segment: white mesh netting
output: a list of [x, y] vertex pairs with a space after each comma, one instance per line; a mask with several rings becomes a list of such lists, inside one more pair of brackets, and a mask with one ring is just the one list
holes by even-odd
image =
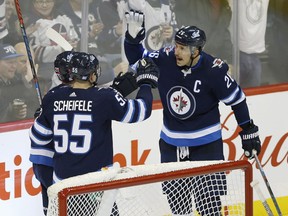
[[[245, 174], [243, 169], [237, 169], [231, 168], [227, 169], [226, 164], [230, 164], [234, 162], [214, 161], [202, 161], [200, 162], [180, 162], [150, 165], [144, 165], [121, 168], [92, 173], [67, 179], [53, 185], [48, 189], [49, 201], [48, 216], [58, 216], [61, 209], [65, 208], [68, 216], [136, 216], [144, 216], [196, 215], [220, 215], [245, 215]], [[76, 186], [79, 190], [72, 194], [66, 193], [67, 201], [64, 206], [59, 206], [58, 193], [68, 188], [74, 190]], [[103, 189], [103, 184], [108, 183], [118, 182], [113, 186]], [[213, 166], [216, 164], [222, 166], [224, 170], [215, 170]], [[88, 191], [82, 189], [97, 183], [97, 187], [90, 187]], [[177, 173], [176, 176], [171, 177], [170, 173]], [[146, 176], [146, 180], [138, 180]]]

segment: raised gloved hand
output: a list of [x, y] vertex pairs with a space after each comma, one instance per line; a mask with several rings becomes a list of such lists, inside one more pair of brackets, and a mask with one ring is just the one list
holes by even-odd
[[138, 85], [137, 85], [135, 76], [133, 72], [127, 72], [123, 74], [123, 72], [120, 72], [117, 77], [115, 77], [111, 86], [111, 87], [115, 89], [122, 94], [123, 97], [125, 97], [129, 95], [131, 93], [138, 88]]
[[145, 36], [144, 18], [144, 14], [142, 12], [138, 11], [130, 10], [129, 12], [125, 12], [125, 17], [127, 24], [127, 32], [126, 30], [125, 36], [126, 40], [130, 43], [137, 44], [141, 43], [142, 40], [144, 40]]
[[254, 149], [257, 153], [257, 155], [260, 153], [261, 149], [261, 143], [259, 137], [258, 131], [258, 127], [255, 125], [254, 124], [252, 120], [249, 120], [251, 121], [243, 125], [240, 125], [242, 129], [242, 130], [239, 134], [242, 140], [242, 148], [244, 151], [245, 156], [249, 158], [250, 159], [254, 158], [254, 154], [253, 151]]
[[147, 84], [151, 85], [152, 88], [157, 88], [158, 86], [159, 69], [157, 65], [154, 63], [152, 59], [146, 57], [139, 60], [136, 67], [136, 81], [138, 85], [139, 86], [143, 84]]

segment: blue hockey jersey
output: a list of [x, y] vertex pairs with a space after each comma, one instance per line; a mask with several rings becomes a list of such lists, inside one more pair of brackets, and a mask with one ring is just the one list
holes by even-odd
[[244, 93], [234, 79], [227, 73], [229, 68], [225, 62], [202, 51], [198, 63], [188, 70], [177, 66], [173, 46], [161, 48], [159, 51], [151, 52], [146, 51], [141, 44], [131, 44], [125, 40], [124, 44], [126, 56], [130, 64], [134, 63], [139, 59], [145, 56], [148, 56], [153, 59], [160, 69], [160, 76], [158, 82], [158, 88], [163, 108], [163, 124], [160, 136], [166, 143], [177, 146], [195, 146], [207, 144], [222, 138], [221, 132], [220, 115], [218, 106], [220, 101], [232, 107], [234, 111], [236, 119], [239, 125], [248, 122], [250, 119]]
[[104, 88], [92, 87], [88, 89], [75, 89], [68, 86], [62, 86], [54, 89], [48, 92], [43, 99], [43, 109], [41, 114], [35, 121], [30, 130], [31, 149], [30, 160], [32, 163], [52, 166], [54, 170], [53, 178], [55, 182], [69, 177], [99, 170], [102, 168], [113, 164], [113, 155], [112, 132], [111, 125], [113, 120], [126, 123], [133, 123], [142, 121], [148, 118], [151, 114], [153, 100], [150, 86], [142, 85], [139, 90], [136, 99], [125, 99], [115, 90], [111, 88]]

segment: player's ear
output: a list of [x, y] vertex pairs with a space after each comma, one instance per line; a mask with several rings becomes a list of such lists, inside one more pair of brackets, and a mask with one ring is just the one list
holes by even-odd
[[197, 57], [200, 53], [200, 50], [198, 49], [194, 49], [192, 53], [191, 53], [193, 58]]
[[91, 73], [89, 77], [89, 81], [90, 83], [94, 83], [98, 80], [95, 79], [97, 78], [95, 73]]

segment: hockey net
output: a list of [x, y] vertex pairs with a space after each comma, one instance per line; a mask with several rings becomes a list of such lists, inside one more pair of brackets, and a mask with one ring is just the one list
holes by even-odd
[[99, 172], [91, 173], [66, 179], [51, 186], [48, 190], [49, 201], [48, 216], [113, 216], [144, 216], [196, 215], [218, 215], [253, 215], [253, 193], [249, 183], [252, 181], [252, 167], [250, 163], [246, 161], [204, 161], [192, 162], [179, 162], [133, 166], [115, 169], [111, 169]]

